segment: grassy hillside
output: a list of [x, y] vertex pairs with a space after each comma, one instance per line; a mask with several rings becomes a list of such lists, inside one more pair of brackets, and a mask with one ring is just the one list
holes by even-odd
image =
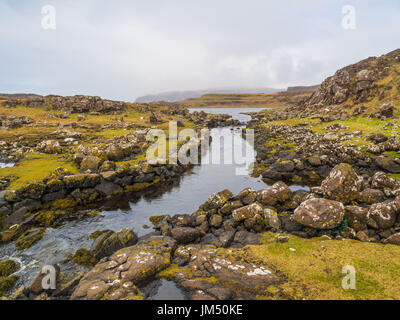
[[284, 92], [279, 93], [269, 94], [208, 94], [198, 98], [189, 99], [179, 102], [179, 104], [189, 108], [255, 108], [266, 107], [280, 109], [299, 102], [300, 101], [309, 97], [312, 93]]

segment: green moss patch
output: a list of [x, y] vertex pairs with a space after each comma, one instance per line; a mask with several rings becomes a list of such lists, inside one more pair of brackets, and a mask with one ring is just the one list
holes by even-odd
[[19, 276], [13, 276], [9, 277], [0, 277], [0, 296], [4, 295], [5, 294], [14, 287], [19, 278]]
[[13, 260], [7, 260], [5, 261], [1, 261], [0, 264], [0, 277], [7, 277], [18, 271], [20, 268], [20, 264]]
[[31, 247], [32, 246], [41, 240], [45, 234], [45, 228], [35, 228], [37, 229], [32, 229], [26, 232], [16, 240], [15, 244], [17, 249], [20, 250], [24, 250]]
[[72, 259], [75, 264], [83, 266], [88, 268], [94, 266], [97, 262], [93, 254], [93, 253], [86, 249], [80, 249], [76, 251]]
[[[395, 280], [400, 276], [400, 246], [378, 244], [380, 243], [366, 243], [347, 239], [343, 241], [331, 240], [325, 237], [308, 239], [304, 239], [291, 235], [289, 241], [285, 243], [278, 243], [275, 239], [275, 234], [266, 232], [263, 236], [263, 244], [232, 250], [228, 254], [244, 258], [249, 261], [264, 265], [272, 271], [285, 277], [286, 281], [272, 298], [277, 299], [394, 299], [400, 299], [400, 288]], [[354, 266], [356, 273], [356, 289], [346, 290], [342, 288], [342, 279], [347, 274], [342, 273], [342, 268], [349, 265]]]
[[73, 173], [77, 173], [78, 169], [76, 165], [64, 155], [42, 154], [36, 152], [28, 154], [19, 162], [14, 167], [4, 168], [0, 169], [0, 178], [8, 178], [11, 182], [9, 189], [14, 190], [18, 189], [29, 183], [40, 182], [51, 174], [57, 167], [62, 167]]

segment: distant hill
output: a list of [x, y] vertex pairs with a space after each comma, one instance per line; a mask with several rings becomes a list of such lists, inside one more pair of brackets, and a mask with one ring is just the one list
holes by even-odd
[[287, 88], [287, 92], [296, 92], [300, 93], [311, 92], [317, 91], [315, 90], [319, 89], [320, 85], [315, 85], [311, 86], [297, 86], [289, 87]]
[[209, 94], [252, 94], [273, 93], [285, 91], [284, 89], [264, 88], [221, 88], [219, 89], [198, 90], [190, 91], [175, 91], [167, 92], [156, 94], [151, 94], [137, 98], [134, 102], [143, 103], [147, 103], [157, 101], [175, 102], [184, 100], [192, 98], [198, 98], [204, 95]]
[[0, 99], [29, 99], [38, 98], [42, 98], [42, 96], [40, 95], [28, 93], [16, 93], [14, 94], [0, 93]]
[[280, 109], [297, 104], [306, 99], [313, 93], [309, 92], [291, 92], [284, 91], [280, 92], [268, 94], [261, 93], [263, 94], [207, 94], [197, 98], [190, 98], [182, 101], [176, 102], [174, 104], [188, 108], [269, 108]]

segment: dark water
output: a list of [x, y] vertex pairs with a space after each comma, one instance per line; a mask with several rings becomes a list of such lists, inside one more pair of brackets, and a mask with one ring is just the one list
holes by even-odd
[[[209, 150], [202, 160], [202, 164], [194, 167], [191, 174], [185, 174], [175, 186], [170, 187], [169, 191], [159, 190], [158, 195], [139, 199], [122, 199], [115, 202], [113, 207], [118, 209], [103, 211], [101, 215], [81, 221], [70, 222], [57, 229], [47, 229], [45, 237], [35, 245], [24, 251], [15, 251], [14, 244], [10, 244], [0, 247], [0, 260], [11, 258], [18, 260], [24, 267], [19, 273], [24, 284], [30, 283], [41, 266], [62, 261], [69, 254], [73, 254], [78, 248], [90, 248], [92, 241], [88, 237], [93, 231], [108, 229], [119, 231], [125, 228], [133, 228], [140, 236], [152, 231], [142, 226], [151, 225], [148, 218], [155, 215], [168, 214], [172, 215], [176, 214], [193, 213], [213, 193], [228, 188], [235, 194], [247, 187], [251, 187], [257, 190], [268, 187], [260, 179], [249, 176], [246, 168], [251, 167], [255, 155], [251, 154], [247, 159], [247, 165], [227, 164], [221, 163], [213, 165], [212, 161], [219, 155], [236, 153], [241, 150], [249, 149], [253, 150], [252, 146], [242, 140], [241, 128], [213, 129], [211, 133], [213, 140]], [[239, 113], [257, 111], [256, 109], [205, 109], [206, 112], [230, 113], [237, 119], [243, 121], [248, 121], [250, 117]], [[229, 144], [219, 143], [217, 141], [221, 135], [228, 138]], [[292, 186], [293, 191], [302, 187]], [[237, 169], [241, 169], [241, 174], [237, 174]], [[204, 164], [209, 160], [210, 164]]]
[[185, 300], [186, 298], [184, 294], [181, 289], [177, 286], [175, 282], [163, 279], [159, 279], [154, 281], [148, 285], [144, 288], [142, 288], [142, 292], [144, 292], [146, 296], [150, 296], [154, 300]]

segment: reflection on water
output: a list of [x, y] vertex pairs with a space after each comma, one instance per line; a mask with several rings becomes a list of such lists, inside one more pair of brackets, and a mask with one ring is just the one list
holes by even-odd
[[159, 279], [152, 282], [145, 287], [141, 289], [145, 294], [147, 296], [151, 297], [152, 300], [185, 300], [185, 296], [182, 290], [177, 286], [175, 282], [163, 279]]
[[0, 162], [0, 169], [2, 168], [13, 167], [14, 165], [14, 163], [6, 163]]
[[[0, 247], [0, 256], [16, 258], [22, 262], [24, 268], [20, 273], [25, 284], [31, 281], [41, 266], [62, 261], [69, 254], [73, 254], [78, 248], [90, 248], [92, 241], [88, 237], [93, 231], [108, 229], [118, 231], [127, 228], [132, 228], [140, 235], [150, 232], [144, 225], [150, 225], [149, 216], [165, 214], [189, 214], [197, 210], [200, 205], [205, 202], [212, 193], [228, 188], [235, 194], [248, 187], [258, 190], [266, 188], [266, 184], [260, 179], [246, 175], [237, 175], [235, 170], [239, 167], [234, 164], [215, 164], [211, 163], [194, 167], [191, 173], [185, 174], [182, 178], [172, 181], [165, 185], [150, 190], [141, 197], [122, 197], [104, 204], [105, 209], [100, 216], [92, 217], [82, 221], [70, 222], [57, 229], [47, 229], [45, 237], [35, 245], [23, 252], [15, 251], [14, 243]], [[243, 141], [240, 128], [231, 129], [233, 130], [211, 129], [211, 136], [215, 138], [211, 143], [210, 148], [205, 156], [214, 158], [215, 154], [229, 154], [247, 146]], [[229, 113], [243, 121], [249, 120], [248, 116], [239, 114], [249, 110], [237, 109], [216, 109], [220, 113]], [[231, 135], [231, 144], [217, 143], [217, 138], [221, 135]], [[303, 187], [292, 186], [292, 191]], [[254, 161], [254, 153], [251, 158], [248, 162]], [[253, 108], [248, 111], [258, 111]]]
[[227, 114], [231, 115], [232, 118], [238, 120], [242, 122], [246, 122], [252, 119], [249, 115], [242, 114], [245, 113], [255, 112], [259, 112], [262, 110], [269, 109], [271, 108], [190, 108], [189, 110], [191, 113], [195, 111], [201, 112], [202, 111], [213, 114]]

